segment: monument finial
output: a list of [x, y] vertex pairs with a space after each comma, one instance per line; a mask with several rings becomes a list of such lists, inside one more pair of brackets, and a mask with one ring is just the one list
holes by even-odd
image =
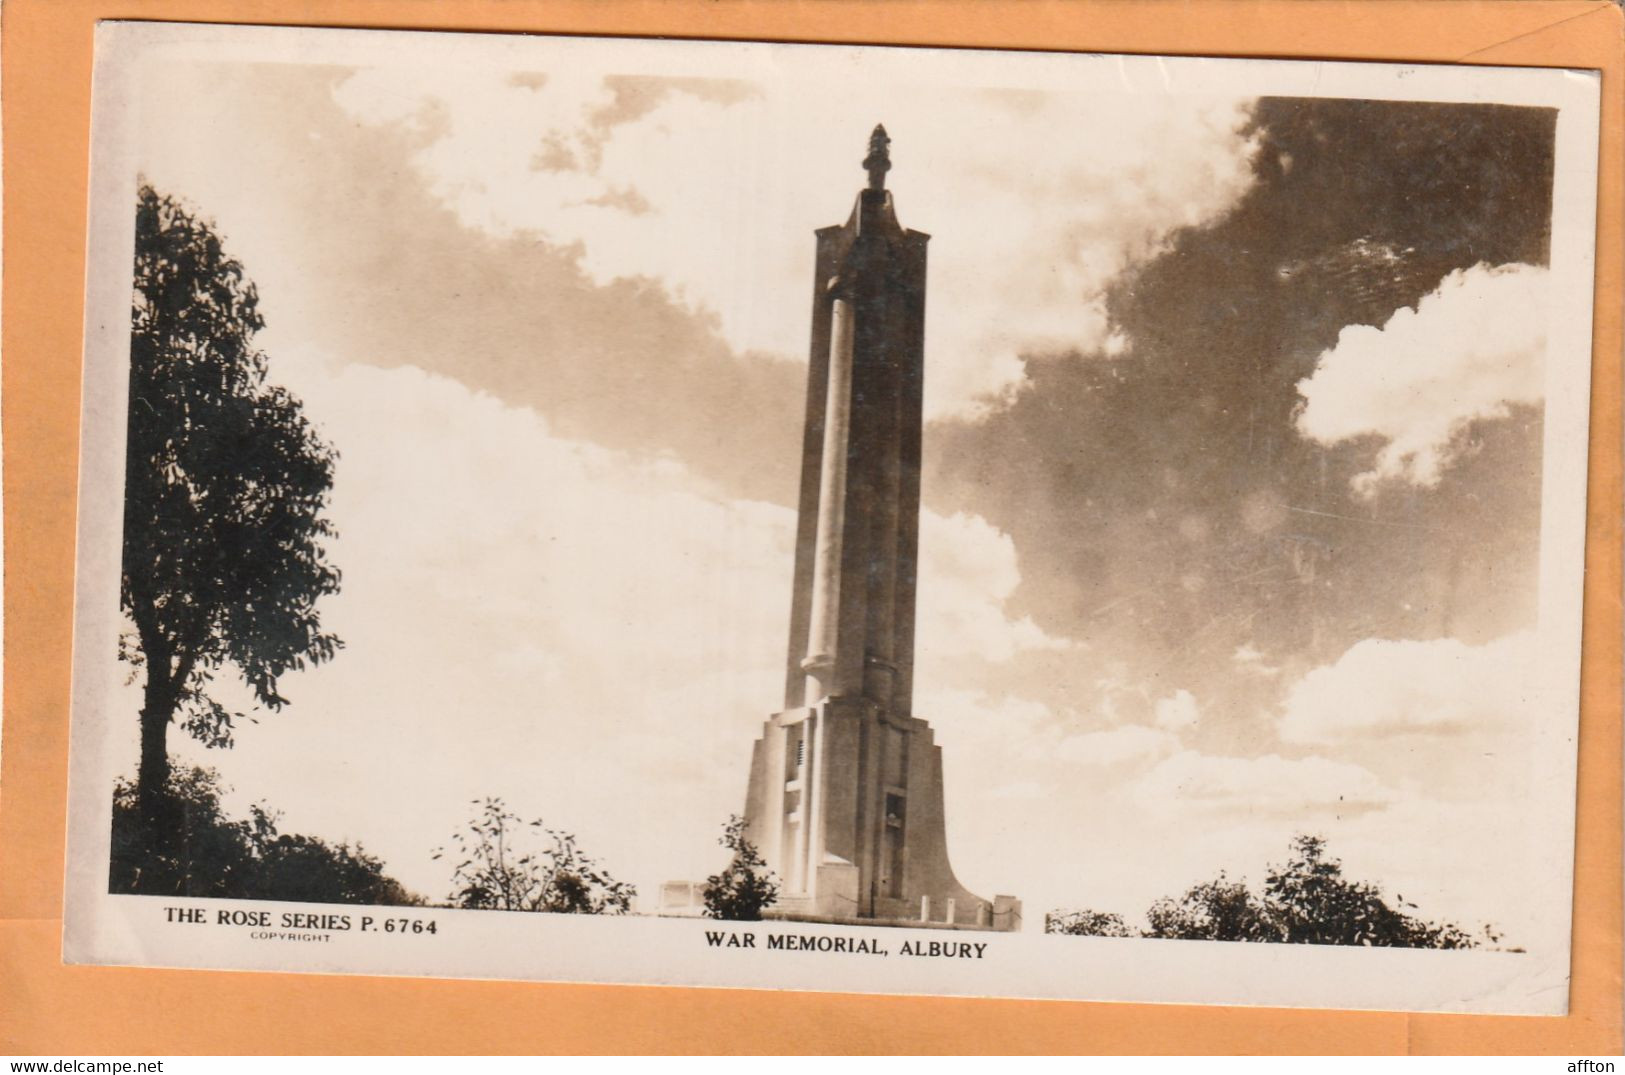
[[868, 171], [869, 189], [878, 191], [884, 189], [885, 174], [891, 167], [888, 148], [891, 140], [887, 134], [883, 125], [877, 124], [870, 136], [868, 146], [868, 155], [863, 162], [863, 167]]

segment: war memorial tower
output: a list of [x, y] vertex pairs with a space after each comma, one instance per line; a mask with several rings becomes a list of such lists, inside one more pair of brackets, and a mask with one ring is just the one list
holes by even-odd
[[846, 224], [817, 230], [812, 327], [784, 710], [769, 718], [753, 748], [746, 808], [749, 836], [782, 880], [779, 900], [767, 915], [800, 920], [921, 922], [1003, 930], [1020, 928], [1020, 903], [1011, 896], [980, 900], [956, 881], [946, 850], [941, 752], [926, 721], [912, 714], [922, 418], [923, 354], [927, 235], [900, 227], [885, 180], [890, 164], [886, 131], [876, 126], [863, 164], [869, 177]]

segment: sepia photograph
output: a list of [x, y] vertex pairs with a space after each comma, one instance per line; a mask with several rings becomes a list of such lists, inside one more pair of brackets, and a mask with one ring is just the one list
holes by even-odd
[[900, 993], [1561, 1015], [1568, 1005], [1598, 99], [1595, 74], [1579, 71], [107, 22], [96, 33], [65, 957], [82, 963]]

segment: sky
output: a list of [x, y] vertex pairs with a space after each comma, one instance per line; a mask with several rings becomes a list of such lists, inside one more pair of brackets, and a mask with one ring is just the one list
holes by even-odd
[[818, 93], [763, 77], [654, 77], [580, 60], [550, 70], [540, 46], [535, 69], [170, 63], [145, 75], [138, 150], [144, 179], [210, 217], [259, 290], [272, 379], [292, 390], [340, 458], [330, 511], [344, 587], [322, 610], [346, 647], [332, 663], [284, 677], [289, 706], [241, 729], [229, 752], [170, 739], [181, 756], [220, 769], [237, 808], [268, 801], [290, 831], [363, 843], [408, 887], [439, 900], [451, 884], [433, 855], [487, 795], [566, 831], [650, 900], [661, 880], [705, 878], [725, 861], [714, 839], [743, 802], [751, 744], [782, 692], [815, 228], [846, 220], [870, 127], [882, 120], [893, 138], [890, 185], [903, 225], [932, 234], [927, 304], [925, 469], [916, 704], [943, 748], [950, 857], [967, 888], [1022, 897], [1031, 927], [1050, 909], [1093, 907], [1140, 921], [1148, 904], [1225, 871], [1258, 884], [1297, 832], [1323, 835], [1350, 872], [1414, 903], [1425, 917], [1498, 926], [1513, 943], [1536, 932], [1535, 828], [1524, 821], [1543, 715], [1526, 703], [1535, 624], [1553, 118], [1543, 109], [1101, 90], [959, 89], [857, 78]]

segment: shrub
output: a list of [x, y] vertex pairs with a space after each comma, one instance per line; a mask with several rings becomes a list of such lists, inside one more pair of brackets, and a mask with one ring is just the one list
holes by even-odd
[[1068, 912], [1053, 912], [1046, 915], [1044, 932], [1077, 936], [1124, 937], [1133, 937], [1137, 935], [1118, 914], [1085, 909]]
[[225, 814], [220, 799], [225, 790], [215, 769], [174, 765], [162, 790], [164, 817], [173, 819], [174, 829], [158, 842], [151, 841], [140, 813], [136, 784], [122, 778], [115, 783], [109, 887], [115, 893], [377, 905], [420, 905], [423, 901], [384, 873], [382, 862], [357, 844], [330, 844], [322, 839], [279, 832], [280, 814], [258, 803], [250, 808], [251, 818], [233, 820]]
[[[546, 828], [540, 818], [527, 823], [506, 808], [500, 797], [473, 801], [478, 808], [475, 818], [451, 838], [460, 861], [453, 868], [451, 906], [470, 909], [583, 914], [624, 914], [630, 911], [636, 886], [613, 879], [598, 863], [580, 851], [572, 834]], [[433, 856], [441, 859], [447, 852], [439, 849]]]
[[[1392, 907], [1374, 884], [1346, 879], [1340, 861], [1326, 856], [1324, 839], [1301, 834], [1292, 840], [1292, 854], [1285, 866], [1270, 866], [1261, 896], [1222, 872], [1214, 880], [1192, 886], [1181, 897], [1159, 899], [1147, 910], [1147, 928], [1137, 935], [1149, 938], [1451, 949], [1500, 944], [1501, 936], [1489, 924], [1475, 937], [1451, 922], [1433, 923], [1412, 915], [1416, 907], [1399, 896]], [[1135, 936], [1119, 915], [1083, 910], [1053, 912], [1046, 916], [1046, 933], [1094, 936]]]
[[1163, 898], [1152, 905], [1147, 914], [1149, 925], [1146, 936], [1159, 938], [1217, 940], [1276, 941], [1285, 939], [1270, 912], [1248, 889], [1244, 882], [1231, 882], [1222, 871], [1216, 880], [1193, 886], [1177, 900]]
[[761, 919], [761, 912], [776, 901], [779, 890], [778, 879], [766, 867], [766, 863], [757, 849], [745, 836], [746, 819], [738, 815], [731, 815], [718, 842], [732, 853], [731, 861], [724, 871], [708, 878], [703, 893], [707, 917], [740, 921], [756, 921]]

